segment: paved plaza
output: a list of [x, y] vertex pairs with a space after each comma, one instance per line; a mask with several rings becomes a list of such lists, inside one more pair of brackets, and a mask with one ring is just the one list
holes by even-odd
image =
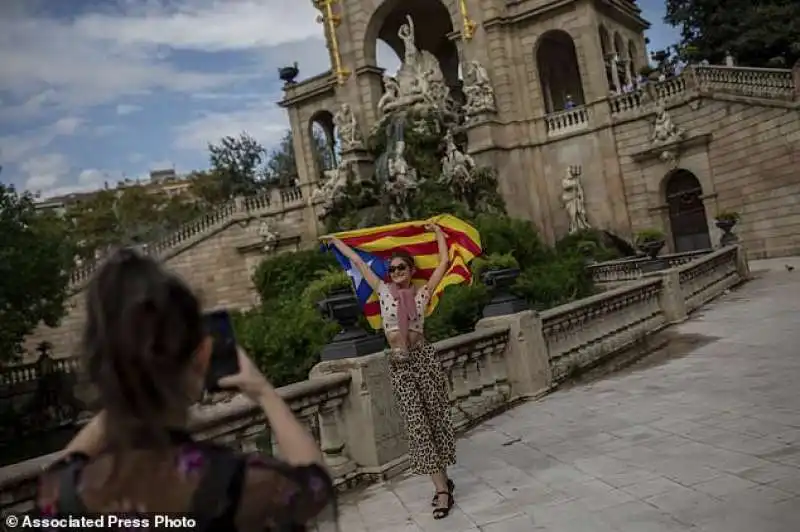
[[453, 469], [457, 506], [447, 520], [434, 521], [431, 514], [432, 489], [427, 479], [406, 476], [342, 497], [340, 526], [343, 532], [478, 532], [800, 532], [800, 311], [800, 267], [793, 271], [774, 261], [769, 272], [751, 264], [756, 279], [705, 307], [684, 324], [673, 328], [676, 343], [690, 346], [662, 362], [641, 364], [600, 380], [558, 391], [539, 401], [526, 403], [480, 425], [459, 441], [459, 465]]

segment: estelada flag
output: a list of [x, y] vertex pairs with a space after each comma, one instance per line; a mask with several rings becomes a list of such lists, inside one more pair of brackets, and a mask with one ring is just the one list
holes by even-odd
[[[412, 282], [419, 286], [426, 284], [439, 262], [437, 241], [434, 234], [423, 229], [426, 224], [437, 224], [442, 228], [448, 247], [449, 267], [444, 277], [434, 291], [426, 311], [426, 316], [433, 312], [445, 288], [450, 285], [472, 282], [472, 274], [467, 265], [472, 259], [482, 254], [480, 236], [477, 230], [465, 222], [451, 215], [439, 215], [424, 221], [405, 222], [383, 226], [337, 233], [333, 235], [353, 249], [372, 269], [377, 276], [387, 282], [390, 257], [398, 250], [403, 249], [415, 258], [416, 270]], [[383, 328], [378, 297], [355, 266], [333, 246], [323, 245], [323, 249], [331, 250], [340, 264], [352, 280], [355, 292], [370, 325], [377, 330]]]

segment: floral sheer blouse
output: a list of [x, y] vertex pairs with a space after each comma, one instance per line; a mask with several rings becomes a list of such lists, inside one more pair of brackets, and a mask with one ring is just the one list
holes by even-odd
[[317, 517], [333, 498], [333, 485], [329, 474], [319, 465], [293, 466], [279, 460], [257, 454], [244, 455], [204, 442], [195, 442], [186, 436], [182, 442], [165, 449], [133, 449], [115, 461], [109, 453], [92, 459], [82, 454], [72, 454], [58, 461], [41, 475], [36, 500], [36, 511], [46, 517], [53, 517], [75, 510], [60, 507], [65, 499], [63, 475], [65, 469], [75, 470], [74, 486], [70, 486], [86, 513], [125, 512], [170, 513], [183, 512], [191, 514], [197, 502], [196, 493], [210, 467], [212, 453], [227, 453], [236, 465], [236, 474], [210, 499], [219, 507], [211, 530], [237, 530], [242, 532], [286, 529], [303, 524]]

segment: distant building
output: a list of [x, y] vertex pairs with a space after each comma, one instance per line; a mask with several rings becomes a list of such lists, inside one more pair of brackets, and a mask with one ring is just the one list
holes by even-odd
[[[128, 188], [138, 186], [144, 187], [153, 194], [164, 194], [169, 197], [188, 195], [190, 190], [191, 180], [185, 176], [179, 174], [173, 169], [152, 170], [149, 175], [149, 180], [133, 180], [127, 179], [118, 183], [114, 189], [118, 194]], [[89, 200], [104, 189], [100, 189], [92, 191], [82, 192], [49, 198], [37, 202], [37, 209], [52, 211], [60, 215], [64, 214], [67, 208], [80, 202]], [[109, 189], [107, 183], [105, 189]]]

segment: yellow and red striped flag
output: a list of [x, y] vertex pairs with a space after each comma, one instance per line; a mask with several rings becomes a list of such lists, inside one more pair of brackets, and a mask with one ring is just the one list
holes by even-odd
[[[439, 215], [424, 221], [408, 222], [332, 234], [349, 246], [369, 265], [379, 278], [388, 281], [388, 263], [393, 253], [401, 249], [413, 255], [416, 265], [416, 272], [411, 282], [419, 286], [426, 283], [438, 264], [438, 249], [435, 234], [425, 231], [425, 224], [438, 224], [442, 229], [448, 245], [449, 267], [443, 279], [434, 290], [426, 312], [426, 317], [434, 310], [444, 289], [451, 285], [472, 282], [472, 276], [467, 264], [474, 258], [482, 254], [480, 236], [477, 230], [465, 222], [451, 215]], [[370, 326], [377, 330], [382, 328], [378, 296], [346, 257], [330, 246], [338, 261], [352, 279], [355, 291]]]

